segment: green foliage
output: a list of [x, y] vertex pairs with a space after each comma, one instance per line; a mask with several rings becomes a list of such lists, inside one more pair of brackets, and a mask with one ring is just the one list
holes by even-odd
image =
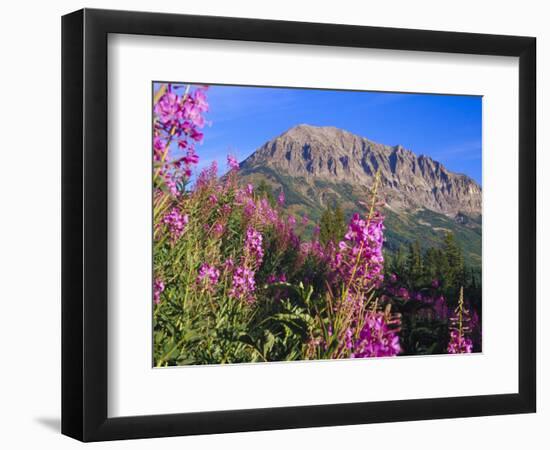
[[462, 249], [464, 261], [467, 265], [476, 269], [481, 269], [481, 226], [473, 221], [465, 225], [457, 222], [446, 216], [427, 210], [421, 210], [411, 214], [397, 213], [390, 210], [384, 210], [386, 230], [385, 229], [386, 247], [389, 253], [395, 254], [399, 248], [403, 246], [408, 247], [411, 242], [419, 241], [423, 250], [433, 247], [438, 248], [447, 233], [452, 233], [456, 242]]
[[343, 237], [346, 230], [346, 224], [343, 209], [337, 204], [332, 208], [326, 208], [321, 217], [320, 222], [320, 231], [319, 238], [321, 243], [326, 244], [331, 241], [335, 243], [339, 242]]
[[401, 331], [400, 335], [403, 354], [408, 355], [437, 354], [446, 353], [446, 349], [448, 340], [448, 321], [438, 318], [434, 311], [432, 306], [423, 303], [410, 301], [408, 302], [403, 302], [396, 308], [402, 315]]
[[407, 257], [406, 270], [409, 285], [413, 288], [419, 287], [422, 282], [423, 268], [422, 254], [420, 244], [418, 240], [414, 242], [409, 244], [409, 252]]
[[[421, 209], [414, 212], [406, 211], [399, 212], [384, 208], [383, 213], [385, 217], [385, 248], [388, 254], [394, 256], [400, 247], [408, 248], [409, 244], [418, 240], [423, 250], [433, 247], [439, 247], [446, 233], [451, 232], [462, 249], [465, 264], [479, 271], [481, 267], [481, 217], [471, 217], [460, 214], [456, 220], [439, 213], [425, 209]], [[242, 171], [243, 180], [249, 179], [258, 183], [262, 180], [268, 180], [276, 186], [281, 186], [285, 193], [287, 206], [292, 207], [299, 206], [312, 219], [318, 222], [327, 209], [320, 205], [319, 199], [323, 198], [325, 204], [330, 206], [339, 204], [346, 220], [355, 212], [366, 212], [363, 203], [368, 193], [367, 189], [344, 183], [333, 183], [323, 180], [314, 180], [312, 187], [301, 177], [294, 178], [278, 173], [270, 168], [264, 166], [254, 168], [253, 172]]]
[[263, 178], [262, 178], [259, 183], [256, 187], [256, 191], [257, 195], [261, 198], [266, 198], [272, 207], [274, 207], [276, 203], [276, 200], [274, 195], [273, 190]]
[[448, 265], [447, 271], [444, 275], [447, 283], [449, 287], [463, 286], [465, 283], [465, 270], [463, 254], [461, 249], [456, 241], [454, 234], [450, 233], [446, 233], [444, 240], [444, 247], [443, 249]]

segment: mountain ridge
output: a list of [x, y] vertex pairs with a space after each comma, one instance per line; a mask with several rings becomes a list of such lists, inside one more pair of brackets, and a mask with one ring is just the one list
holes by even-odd
[[481, 187], [471, 178], [466, 175], [450, 171], [441, 163], [426, 155], [418, 155], [400, 145], [392, 146], [378, 143], [345, 130], [334, 127], [319, 127], [303, 124], [293, 127], [265, 143], [241, 163], [241, 171], [246, 174], [254, 173], [258, 168], [267, 167], [287, 176], [303, 178], [307, 184], [314, 184], [316, 180], [362, 186], [370, 186], [377, 169], [381, 172], [381, 191], [389, 207], [400, 210], [422, 207], [453, 217], [462, 214], [473, 216], [481, 215]]

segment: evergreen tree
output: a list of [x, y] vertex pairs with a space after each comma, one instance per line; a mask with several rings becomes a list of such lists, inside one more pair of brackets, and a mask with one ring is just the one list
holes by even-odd
[[461, 248], [457, 243], [453, 233], [449, 232], [445, 234], [444, 243], [444, 252], [449, 266], [448, 273], [449, 281], [452, 287], [456, 289], [460, 286], [463, 286], [465, 282], [465, 276], [464, 259]]
[[440, 281], [441, 285], [444, 290], [451, 289], [452, 285], [451, 275], [448, 261], [446, 256], [442, 249], [435, 249], [434, 256], [437, 277]]
[[399, 277], [403, 277], [405, 274], [405, 253], [403, 248], [401, 244], [398, 249], [392, 262], [392, 272], [396, 274]]
[[336, 205], [334, 209], [327, 208], [323, 213], [320, 220], [320, 231], [319, 238], [322, 244], [326, 244], [331, 241], [335, 243], [339, 242], [344, 236], [346, 228], [345, 220], [343, 211], [339, 205]]
[[423, 268], [422, 261], [422, 256], [420, 244], [418, 240], [413, 243], [409, 243], [409, 252], [407, 258], [407, 276], [410, 288], [415, 288], [419, 287], [422, 283]]
[[346, 232], [347, 227], [346, 224], [344, 213], [342, 209], [339, 204], [336, 204], [333, 212], [334, 216], [334, 229], [335, 235], [338, 241], [341, 240]]
[[423, 275], [424, 281], [428, 283], [435, 279], [439, 279], [438, 276], [437, 249], [430, 247], [425, 251], [423, 259]]

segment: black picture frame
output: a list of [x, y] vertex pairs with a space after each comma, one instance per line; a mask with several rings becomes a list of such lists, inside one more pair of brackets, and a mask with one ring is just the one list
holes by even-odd
[[[528, 37], [447, 32], [233, 18], [84, 9], [62, 17], [62, 433], [83, 441], [91, 441], [341, 425], [535, 412], [536, 406], [536, 68], [536, 38]], [[107, 254], [108, 246], [107, 207], [107, 38], [110, 33], [248, 41], [489, 55], [519, 56], [519, 293], [519, 392], [508, 394], [306, 406], [108, 418], [107, 413], [108, 388], [107, 373]]]

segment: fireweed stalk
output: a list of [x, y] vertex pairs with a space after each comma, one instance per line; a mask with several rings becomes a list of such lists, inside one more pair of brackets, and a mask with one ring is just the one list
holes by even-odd
[[357, 213], [352, 217], [343, 241], [338, 244], [338, 249], [330, 262], [337, 281], [341, 283], [340, 294], [334, 294], [339, 289], [337, 285], [327, 291], [328, 325], [322, 324], [322, 337], [311, 336], [308, 351], [310, 357], [319, 358], [357, 358], [383, 356], [395, 356], [401, 351], [399, 343], [398, 330], [400, 319], [398, 315], [391, 314], [391, 305], [387, 306], [384, 312], [379, 311], [378, 303], [373, 301], [375, 290], [382, 281], [383, 258], [382, 254], [383, 236], [383, 218], [376, 209], [378, 189], [380, 181], [380, 172], [376, 172], [367, 215], [363, 220]]
[[461, 353], [471, 353], [473, 349], [473, 345], [472, 340], [465, 335], [470, 331], [470, 327], [466, 324], [470, 321], [468, 317], [469, 312], [464, 305], [464, 290], [462, 286], [460, 289], [458, 304], [454, 312], [454, 316], [450, 320], [451, 324], [448, 348], [448, 353], [454, 354]]

